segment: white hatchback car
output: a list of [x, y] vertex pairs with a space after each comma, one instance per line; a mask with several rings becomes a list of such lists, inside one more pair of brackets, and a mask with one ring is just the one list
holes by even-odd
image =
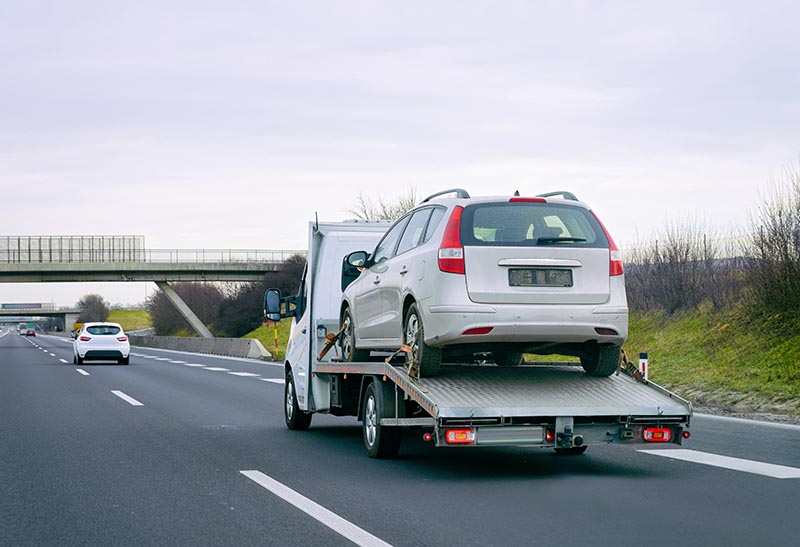
[[122, 328], [118, 323], [98, 322], [90, 322], [84, 324], [77, 334], [73, 344], [73, 363], [80, 364], [88, 360], [115, 360], [121, 364], [128, 365], [130, 357], [130, 343]]
[[497, 366], [521, 365], [524, 353], [578, 356], [587, 374], [606, 377], [616, 370], [628, 329], [628, 311], [621, 253], [593, 211], [569, 192], [554, 192], [533, 197], [470, 197], [465, 190], [455, 189], [432, 195], [392, 225], [371, 254], [361, 250], [346, 256], [344, 269], [362, 268], [360, 275], [343, 292], [340, 319], [345, 328], [340, 342], [345, 360], [366, 361], [372, 350], [395, 351], [403, 344], [410, 346], [424, 376], [437, 374], [441, 363], [486, 360], [490, 353]]

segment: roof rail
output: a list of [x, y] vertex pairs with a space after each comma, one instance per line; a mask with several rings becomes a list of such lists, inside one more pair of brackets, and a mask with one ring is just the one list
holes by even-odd
[[539, 194], [535, 197], [545, 197], [543, 198], [549, 197], [562, 196], [565, 200], [579, 201], [575, 195], [570, 192], [564, 191], [553, 191], [555, 192], [550, 192], [542, 194]]
[[466, 190], [457, 188], [453, 188], [455, 189], [451, 189], [435, 193], [423, 199], [420, 203], [425, 203], [436, 197], [447, 194], [455, 193], [457, 198], [464, 199], [470, 198], [470, 196]]

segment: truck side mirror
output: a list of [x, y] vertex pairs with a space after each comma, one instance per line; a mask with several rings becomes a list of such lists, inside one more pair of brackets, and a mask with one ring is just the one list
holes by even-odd
[[274, 289], [270, 289], [266, 291], [264, 299], [264, 316], [266, 320], [276, 322], [281, 320], [281, 300], [280, 291]]
[[368, 259], [368, 253], [365, 251], [356, 251], [345, 256], [342, 265], [341, 290], [344, 291], [354, 280], [358, 278], [361, 272], [366, 266]]

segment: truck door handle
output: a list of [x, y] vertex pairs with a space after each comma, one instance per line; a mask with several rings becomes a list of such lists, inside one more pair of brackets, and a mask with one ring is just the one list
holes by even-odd
[[408, 272], [408, 270], [406, 266], [403, 266], [401, 270], [399, 272], [400, 275], [406, 275]]
[[381, 280], [379, 276], [376, 276], [373, 282], [374, 284], [378, 284], [382, 281]]

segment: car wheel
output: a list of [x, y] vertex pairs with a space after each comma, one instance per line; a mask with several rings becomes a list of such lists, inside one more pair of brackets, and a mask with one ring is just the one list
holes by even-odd
[[342, 322], [345, 330], [342, 334], [340, 344], [344, 361], [351, 362], [359, 362], [368, 361], [370, 354], [370, 350], [358, 349], [355, 346], [355, 326], [350, 309], [348, 307], [344, 312]]
[[442, 359], [442, 349], [429, 346], [424, 341], [424, 325], [415, 302], [408, 309], [405, 320], [403, 342], [412, 348], [412, 358], [418, 360], [420, 376], [435, 376], [439, 371]]
[[605, 377], [609, 376], [616, 371], [618, 366], [621, 355], [621, 346], [604, 346], [594, 348], [589, 352], [580, 358], [583, 367], [586, 373], [593, 376], [600, 377]]
[[505, 351], [492, 351], [494, 362], [499, 366], [516, 366], [524, 363], [524, 358], [523, 353], [519, 352]]
[[288, 429], [293, 430], [305, 430], [309, 429], [311, 422], [312, 414], [302, 411], [297, 404], [295, 385], [291, 371], [286, 374], [284, 393], [284, 404], [285, 422]]
[[554, 448], [556, 454], [564, 456], [573, 455], [580, 455], [587, 451], [588, 446], [584, 445], [584, 446], [564, 448]]
[[76, 354], [73, 354], [73, 364], [77, 364], [77, 358]]
[[401, 428], [384, 426], [380, 425], [380, 419], [389, 415], [388, 409], [384, 407], [390, 403], [385, 396], [385, 392], [379, 382], [374, 381], [367, 386], [363, 401], [363, 414], [362, 428], [364, 445], [370, 457], [383, 459], [395, 457], [399, 451], [402, 432]]
[[129, 357], [124, 357], [126, 358], [120, 358], [119, 360], [119, 364], [124, 365], [129, 365]]
[[84, 361], [85, 360], [81, 358], [80, 355], [77, 355], [76, 358], [76, 364], [81, 365], [83, 365]]

